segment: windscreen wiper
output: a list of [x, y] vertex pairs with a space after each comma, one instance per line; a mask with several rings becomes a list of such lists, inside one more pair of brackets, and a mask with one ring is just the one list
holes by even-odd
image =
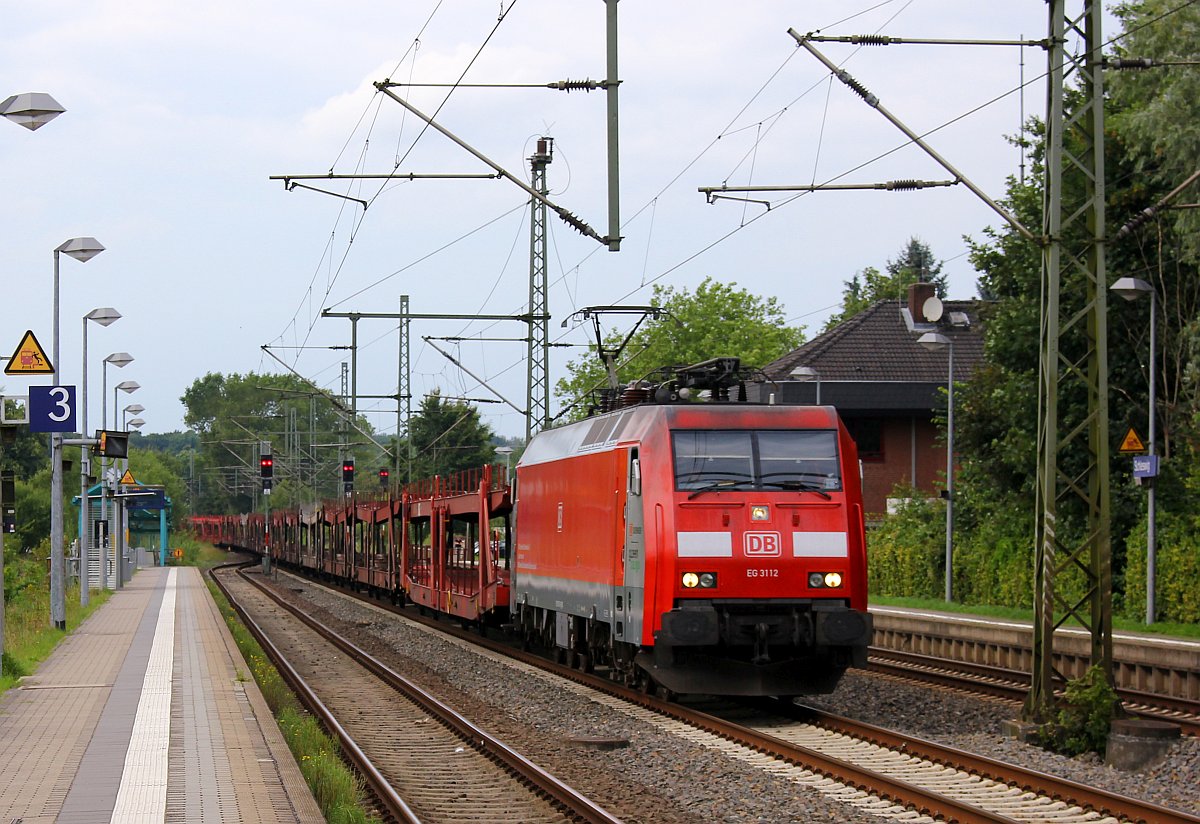
[[693, 491], [688, 496], [687, 500], [691, 500], [704, 493], [726, 487], [731, 487], [740, 485], [747, 482], [743, 480], [738, 480], [724, 479], [726, 480], [715, 481]]
[[822, 497], [827, 500], [831, 500], [831, 495], [820, 486], [812, 482], [799, 480], [787, 480], [785, 481], [763, 481], [764, 485], [777, 487], [783, 489], [812, 492]]

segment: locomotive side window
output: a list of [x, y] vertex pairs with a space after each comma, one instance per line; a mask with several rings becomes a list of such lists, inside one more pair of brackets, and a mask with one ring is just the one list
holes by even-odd
[[836, 431], [829, 430], [679, 430], [672, 433], [676, 486], [677, 490], [723, 489], [730, 490], [810, 489], [825, 491], [841, 490]]

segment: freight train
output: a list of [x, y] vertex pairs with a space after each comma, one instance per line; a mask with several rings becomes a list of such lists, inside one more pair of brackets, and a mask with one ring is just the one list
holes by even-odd
[[749, 403], [736, 359], [721, 358], [670, 372], [665, 381], [630, 386], [608, 412], [538, 433], [526, 447], [511, 485], [502, 466], [481, 469], [309, 507], [271, 512], [269, 533], [263, 515], [199, 517], [193, 523], [201, 537], [227, 547], [269, 554], [277, 563], [484, 627], [498, 625], [581, 669], [604, 669], [616, 681], [677, 693], [786, 696], [831, 691], [848, 667], [864, 667], [871, 634], [861, 482], [855, 445], [833, 407]]

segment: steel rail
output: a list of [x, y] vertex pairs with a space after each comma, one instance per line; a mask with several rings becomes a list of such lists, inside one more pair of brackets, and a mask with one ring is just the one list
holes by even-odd
[[280, 674], [304, 704], [338, 740], [347, 757], [362, 776], [372, 792], [389, 815], [402, 824], [421, 824], [420, 820], [325, 705], [242, 605], [232, 594], [216, 571], [237, 568], [239, 576], [246, 563], [236, 563], [213, 568], [210, 572], [210, 579], [217, 585], [249, 631], [271, 660]]
[[1200, 824], [1200, 817], [1149, 802], [1123, 796], [1037, 771], [980, 756], [961, 750], [881, 728], [873, 725], [830, 714], [814, 708], [788, 704], [785, 710], [794, 707], [812, 716], [820, 726], [891, 749], [897, 749], [917, 757], [956, 768], [1025, 790], [1079, 805], [1085, 808], [1121, 819], [1150, 824]]
[[355, 644], [286, 601], [260, 582], [252, 580], [240, 570], [244, 579], [323, 638], [331, 643], [390, 686], [425, 709], [476, 749], [507, 768], [537, 790], [588, 824], [621, 824], [621, 820], [475, 724], [437, 698], [395, 671]]

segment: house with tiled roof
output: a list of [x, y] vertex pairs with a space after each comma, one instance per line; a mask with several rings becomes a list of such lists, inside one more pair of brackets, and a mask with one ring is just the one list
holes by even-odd
[[[951, 355], [952, 351], [955, 384], [965, 382], [983, 358], [983, 339], [979, 319], [980, 301], [938, 301], [932, 284], [918, 283], [909, 288], [908, 300], [882, 300], [764, 367], [769, 382], [756, 387], [760, 393], [776, 393], [776, 402], [831, 405], [837, 408], [856, 442], [863, 470], [864, 504], [868, 517], [880, 518], [886, 511], [888, 498], [897, 484], [909, 484], [934, 496], [942, 492], [946, 463], [946, 447], [933, 417], [944, 414]], [[933, 352], [917, 341], [926, 333], [941, 334], [951, 345]]]

